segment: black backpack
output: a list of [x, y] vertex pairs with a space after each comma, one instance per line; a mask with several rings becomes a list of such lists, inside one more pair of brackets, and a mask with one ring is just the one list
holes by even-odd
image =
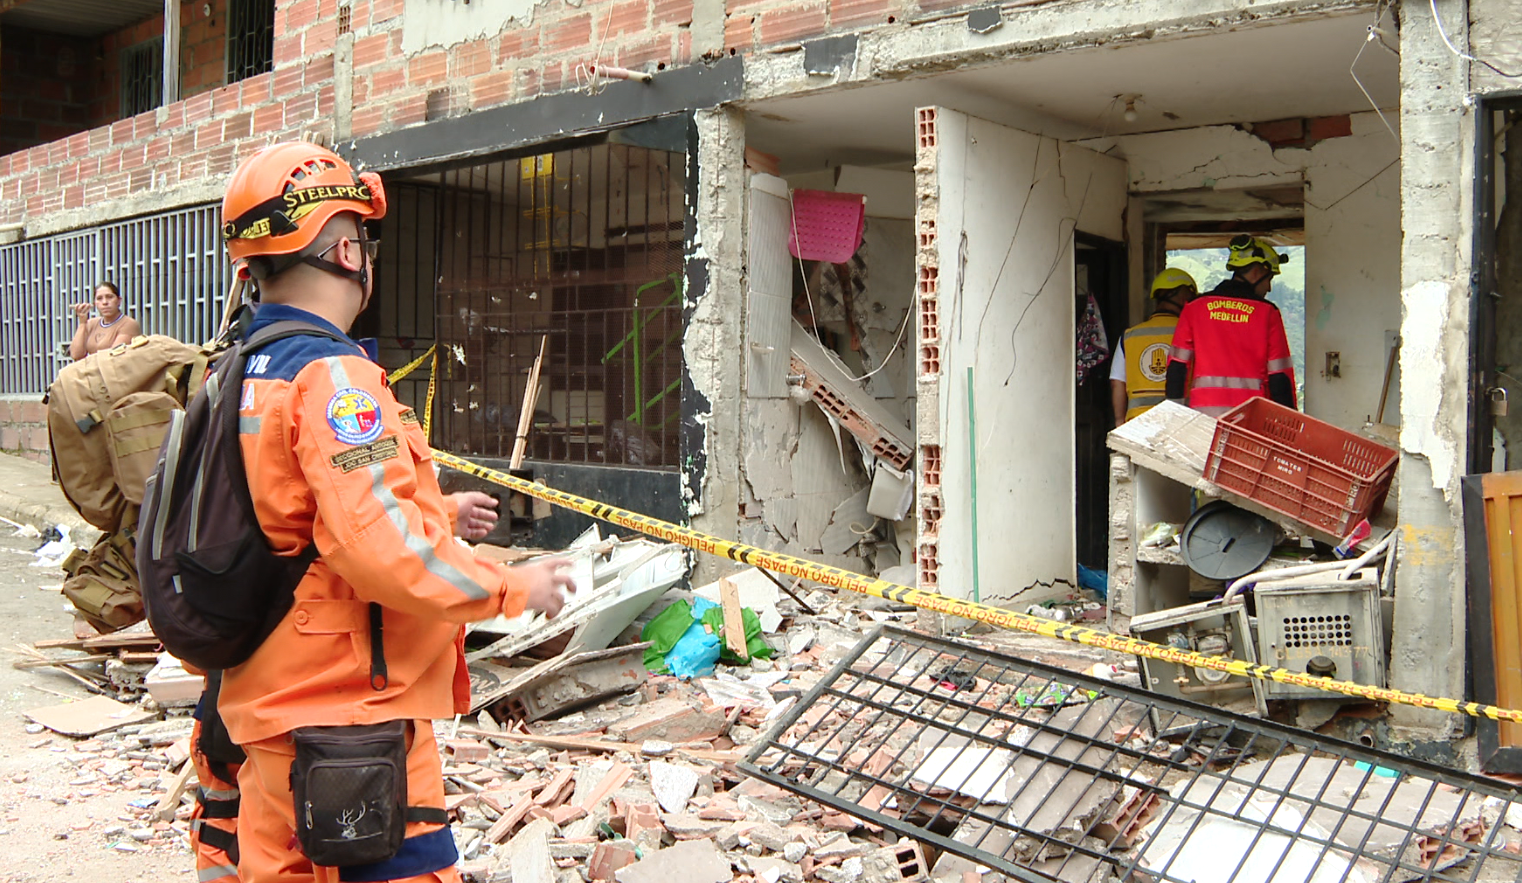
[[246, 362], [251, 353], [278, 340], [306, 334], [344, 341], [342, 337], [303, 321], [279, 321], [260, 329], [230, 352], [183, 412], [174, 412], [155, 470], [146, 485], [136, 553], [146, 615], [155, 634], [171, 654], [201, 669], [216, 670], [238, 666], [253, 654], [293, 605], [295, 586], [318, 555], [314, 543], [297, 556], [277, 556], [270, 550], [255, 513], [239, 439], [239, 408]]

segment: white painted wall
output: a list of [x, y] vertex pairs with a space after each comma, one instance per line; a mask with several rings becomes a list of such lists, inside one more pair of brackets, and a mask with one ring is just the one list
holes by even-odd
[[[1124, 162], [1088, 150], [941, 108], [937, 110], [936, 187], [942, 368], [936, 418], [943, 452], [939, 587], [944, 594], [970, 598], [973, 590], [971, 457], [976, 455], [980, 594], [984, 602], [1022, 604], [1067, 594], [1075, 578], [1074, 501], [1075, 280], [1072, 242], [1074, 228], [1120, 241], [1126, 195]], [[977, 426], [969, 454], [968, 368], [972, 368]]]
[[[1312, 416], [1353, 429], [1375, 416], [1389, 351], [1388, 344], [1401, 325], [1400, 264], [1401, 245], [1399, 143], [1376, 113], [1352, 115], [1352, 136], [1325, 140], [1308, 149], [1273, 149], [1265, 142], [1235, 127], [1223, 126], [1112, 138], [1085, 143], [1126, 160], [1130, 190], [1140, 194], [1201, 189], [1263, 188], [1301, 182], [1305, 185], [1307, 345], [1306, 409]], [[1399, 371], [1397, 367], [1385, 414], [1385, 423], [1399, 423]], [[1341, 353], [1341, 378], [1324, 377], [1324, 352]], [[1145, 280], [1135, 275], [1132, 289], [1145, 292]]]

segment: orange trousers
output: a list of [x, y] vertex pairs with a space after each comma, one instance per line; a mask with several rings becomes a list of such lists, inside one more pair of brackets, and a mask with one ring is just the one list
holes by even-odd
[[[199, 784], [196, 803], [191, 819], [191, 834], [199, 883], [238, 883], [237, 861], [228, 851], [236, 842], [237, 828], [236, 803], [239, 799], [239, 790], [236, 781], [240, 764], [214, 765], [200, 749], [202, 723], [197, 719], [191, 735], [191, 762], [194, 766]], [[219, 771], [225, 773], [232, 781], [218, 775]]]
[[[238, 869], [242, 883], [293, 883], [297, 881], [339, 882], [340, 869], [314, 866], [300, 849], [295, 834], [295, 810], [290, 784], [290, 773], [296, 750], [289, 734], [242, 746], [248, 756], [238, 776], [243, 798], [238, 820], [240, 859]], [[444, 801], [442, 770], [431, 721], [414, 720], [407, 758], [408, 793], [411, 806], [443, 807]], [[462, 883], [458, 869], [452, 865], [431, 872], [388, 879], [387, 883]], [[439, 824], [407, 823], [406, 838], [411, 838], [441, 829]]]

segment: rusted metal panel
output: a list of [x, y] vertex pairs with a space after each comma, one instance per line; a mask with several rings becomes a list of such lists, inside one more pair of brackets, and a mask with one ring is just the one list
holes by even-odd
[[[1511, 707], [1522, 701], [1522, 589], [1522, 557], [1517, 545], [1522, 539], [1522, 471], [1468, 476], [1463, 481], [1468, 570], [1471, 647], [1476, 700]], [[1522, 725], [1482, 719], [1479, 724], [1480, 760], [1483, 771], [1494, 773], [1522, 773]]]

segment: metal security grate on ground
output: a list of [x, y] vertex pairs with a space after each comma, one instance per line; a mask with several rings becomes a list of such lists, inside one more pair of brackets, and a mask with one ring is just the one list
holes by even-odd
[[1021, 881], [1216, 881], [1220, 883], [1522, 880], [1522, 796], [1498, 783], [1298, 731], [957, 643], [884, 626], [867, 637], [778, 722], [741, 765], [749, 774], [951, 854], [937, 865], [936, 879], [957, 879], [947, 872], [981, 866]]

